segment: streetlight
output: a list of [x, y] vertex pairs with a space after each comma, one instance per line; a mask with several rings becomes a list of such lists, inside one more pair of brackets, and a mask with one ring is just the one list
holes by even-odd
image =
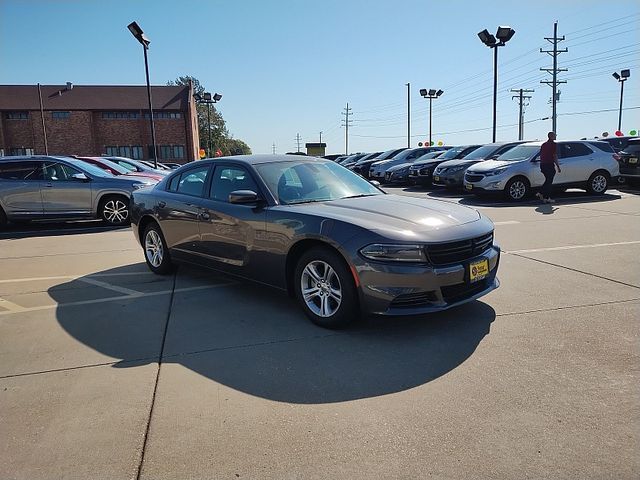
[[218, 102], [222, 98], [221, 94], [216, 93], [212, 95], [210, 92], [205, 92], [201, 95], [196, 93], [194, 97], [197, 103], [205, 104], [207, 105], [208, 123], [208, 156], [210, 159], [211, 155], [212, 146], [211, 133], [210, 107], [210, 105]]
[[493, 142], [496, 143], [496, 122], [497, 100], [497, 69], [498, 47], [504, 46], [513, 36], [515, 34], [515, 30], [508, 26], [499, 26], [495, 36], [489, 33], [487, 29], [484, 30], [478, 33], [478, 36], [483, 43], [490, 48], [494, 48], [494, 74], [493, 97]]
[[420, 89], [420, 95], [424, 97], [429, 99], [429, 145], [433, 144], [432, 143], [432, 100], [440, 97], [444, 93], [443, 90], [427, 89]]
[[624, 83], [630, 76], [630, 69], [624, 69], [626, 70], [621, 70], [620, 75], [616, 71], [611, 75], [617, 80], [618, 80], [621, 86], [620, 99], [619, 116], [618, 127], [618, 131], [621, 131], [622, 105], [623, 107], [623, 91]]
[[150, 41], [136, 22], [135, 21], [130, 23], [127, 27], [132, 34], [139, 42], [143, 47], [145, 67], [147, 90], [148, 96], [150, 123], [152, 139], [154, 168], [158, 168], [155, 128], [152, 105], [152, 97], [149, 77], [149, 73], [147, 51], [149, 47]]

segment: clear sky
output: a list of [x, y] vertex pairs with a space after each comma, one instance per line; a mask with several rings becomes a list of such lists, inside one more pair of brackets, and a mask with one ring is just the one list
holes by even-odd
[[599, 1], [589, 0], [520, 1], [334, 0], [313, 1], [257, 0], [198, 1], [192, 0], [0, 0], [0, 84], [145, 84], [142, 50], [125, 26], [136, 19], [152, 42], [149, 56], [152, 84], [162, 84], [181, 75], [195, 75], [209, 91], [223, 94], [219, 107], [233, 136], [247, 142], [255, 153], [271, 153], [274, 142], [278, 153], [296, 150], [296, 133], [306, 142], [318, 141], [320, 130], [331, 154], [345, 151], [341, 112], [348, 101], [353, 113], [349, 136], [349, 152], [380, 150], [407, 145], [407, 83], [410, 83], [412, 144], [426, 140], [428, 129], [428, 102], [419, 96], [419, 88], [444, 89], [444, 95], [433, 103], [433, 140], [453, 144], [491, 141], [492, 112], [492, 51], [480, 42], [476, 33], [486, 28], [494, 32], [498, 25], [510, 25], [517, 33], [499, 52], [498, 140], [517, 139], [518, 108], [510, 88], [536, 89], [525, 114], [525, 135], [527, 139], [543, 138], [551, 127], [550, 114], [551, 87], [538, 82], [551, 77], [538, 68], [551, 66], [552, 58], [538, 51], [551, 46], [542, 38], [552, 36], [554, 19], [559, 22], [559, 34], [567, 37], [559, 46], [570, 50], [559, 56], [559, 67], [570, 69], [559, 76], [569, 82], [560, 86], [558, 138], [590, 137], [617, 130], [620, 87], [610, 73], [629, 67], [632, 75], [625, 85], [623, 131], [640, 130], [640, 107], [640, 82], [640, 3], [636, 0]]

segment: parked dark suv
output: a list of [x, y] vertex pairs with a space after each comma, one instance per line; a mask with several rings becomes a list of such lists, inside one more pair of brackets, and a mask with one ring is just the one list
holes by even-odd
[[45, 156], [15, 156], [11, 157], [0, 157], [0, 226], [9, 221], [16, 221], [52, 219], [99, 218], [112, 225], [124, 225], [130, 221], [129, 208], [130, 199], [132, 191], [157, 183], [151, 179], [121, 177], [116, 177], [97, 167], [74, 158]]
[[632, 180], [638, 180], [640, 177], [640, 138], [634, 138], [629, 140], [626, 147], [615, 155], [619, 163], [620, 175], [625, 181]]

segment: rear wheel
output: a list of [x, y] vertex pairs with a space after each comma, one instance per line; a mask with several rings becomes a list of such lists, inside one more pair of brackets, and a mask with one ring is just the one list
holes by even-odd
[[315, 247], [302, 255], [298, 261], [295, 269], [294, 282], [295, 293], [306, 315], [317, 325], [327, 328], [338, 328], [343, 327], [355, 321], [358, 313], [358, 306], [357, 293], [352, 275], [344, 261], [337, 253], [327, 248]]
[[128, 198], [118, 195], [110, 195], [101, 200], [98, 211], [102, 220], [107, 224], [116, 226], [129, 224], [130, 220], [130, 202]]
[[143, 232], [142, 243], [145, 255], [145, 260], [150, 270], [155, 273], [161, 275], [170, 273], [174, 267], [172, 260], [163, 235], [159, 227], [156, 223], [150, 223]]
[[608, 187], [609, 181], [609, 175], [602, 171], [597, 171], [592, 174], [588, 181], [587, 186], [587, 192], [593, 195], [601, 195], [605, 193]]
[[523, 177], [515, 177], [508, 181], [505, 187], [504, 193], [507, 199], [511, 201], [517, 202], [522, 201], [527, 198], [530, 192], [530, 187], [529, 183], [527, 179]]

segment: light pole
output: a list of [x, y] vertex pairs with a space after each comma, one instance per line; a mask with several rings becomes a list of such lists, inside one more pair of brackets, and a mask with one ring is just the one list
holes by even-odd
[[508, 26], [499, 26], [495, 36], [489, 33], [487, 29], [484, 30], [478, 33], [478, 36], [483, 43], [490, 48], [494, 48], [494, 71], [493, 94], [493, 128], [492, 141], [496, 143], [496, 123], [497, 101], [497, 75], [498, 47], [504, 46], [513, 36], [515, 34], [515, 30]]
[[425, 98], [429, 98], [429, 145], [433, 144], [432, 143], [432, 100], [440, 97], [444, 93], [443, 90], [427, 89], [420, 89], [420, 94]]
[[149, 47], [150, 41], [136, 22], [134, 21], [129, 24], [127, 28], [143, 47], [145, 67], [146, 81], [148, 97], [150, 122], [151, 134], [152, 138], [153, 156], [154, 167], [158, 169], [157, 148], [152, 103], [152, 97], [149, 77], [149, 73], [147, 51]]
[[216, 93], [212, 95], [210, 92], [205, 92], [201, 95], [199, 94], [195, 94], [194, 97], [197, 103], [206, 104], [207, 106], [208, 132], [208, 140], [207, 147], [208, 153], [207, 157], [211, 158], [212, 143], [211, 132], [211, 127], [210, 110], [211, 104], [214, 104], [221, 100], [222, 96], [221, 94]]
[[630, 69], [624, 69], [626, 70], [621, 70], [619, 75], [616, 71], [612, 75], [620, 84], [621, 88], [620, 95], [619, 117], [618, 126], [618, 131], [621, 131], [622, 108], [623, 106], [623, 91], [624, 83], [630, 76]]

